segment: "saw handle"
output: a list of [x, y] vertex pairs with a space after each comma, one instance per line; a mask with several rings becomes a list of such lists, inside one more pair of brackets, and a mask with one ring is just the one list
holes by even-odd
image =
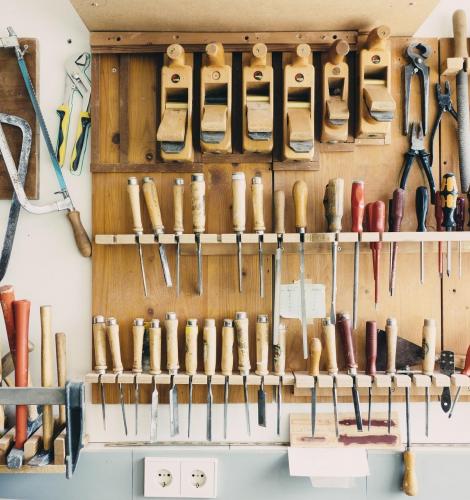
[[316, 338], [312, 338], [310, 349], [309, 375], [314, 376], [318, 376], [320, 372], [319, 368], [320, 366], [320, 361], [322, 350], [322, 345], [320, 339]]
[[72, 227], [73, 232], [75, 241], [78, 249], [83, 257], [90, 257], [92, 253], [92, 247], [91, 242], [87, 233], [81, 221], [80, 212], [76, 210], [69, 210], [67, 216]]
[[423, 374], [428, 375], [432, 375], [434, 371], [435, 362], [436, 340], [436, 325], [434, 319], [424, 319], [423, 334], [422, 342], [423, 354]]
[[152, 177], [144, 177], [142, 185], [142, 189], [146, 205], [149, 215], [153, 231], [157, 234], [163, 232], [164, 229], [157, 191], [155, 183]]
[[364, 181], [356, 181], [352, 183], [351, 196], [351, 210], [352, 224], [351, 228], [352, 232], [363, 233], [363, 223], [365, 206], [364, 195]]
[[283, 190], [278, 190], [274, 192], [274, 230], [276, 234], [285, 234], [285, 194]]
[[80, 160], [84, 151], [86, 147], [86, 141], [88, 129], [91, 123], [91, 118], [90, 113], [86, 111], [80, 113], [78, 123], [77, 130], [74, 147], [72, 152], [71, 161], [71, 169], [72, 173], [80, 173]]
[[[64, 332], [59, 332], [55, 334], [56, 355], [57, 371], [57, 381], [59, 387], [65, 388], [66, 380], [67, 376], [66, 363], [66, 336]], [[66, 421], [66, 409], [65, 405], [59, 405], [59, 425], [61, 426], [65, 425]]]
[[377, 326], [376, 321], [367, 321], [366, 324], [366, 374], [373, 376], [376, 374], [377, 345]]
[[215, 374], [216, 362], [216, 332], [215, 319], [206, 319], [205, 324], [203, 330], [203, 352], [204, 372], [207, 376], [211, 376]]
[[[53, 387], [53, 366], [52, 339], [51, 316], [51, 306], [40, 306], [41, 336], [41, 381], [42, 387]], [[43, 405], [43, 444], [44, 450], [49, 451], [53, 444], [53, 432], [54, 428], [53, 409], [52, 405]]]
[[339, 232], [342, 228], [342, 218], [344, 210], [344, 179], [340, 178], [331, 179], [328, 183], [325, 190], [325, 194], [323, 202], [325, 211], [325, 215], [327, 222], [327, 230], [330, 232]]
[[63, 167], [65, 160], [67, 140], [70, 121], [70, 108], [68, 104], [61, 104], [57, 109], [57, 113], [59, 117], [59, 125], [57, 145], [57, 159], [60, 166]]
[[301, 180], [295, 182], [292, 193], [294, 203], [295, 217], [295, 226], [297, 231], [300, 232], [300, 230], [305, 230], [307, 226], [307, 206], [308, 188], [306, 182]]
[[233, 228], [235, 232], [244, 232], [246, 223], [246, 205], [245, 201], [246, 185], [245, 174], [242, 172], [236, 172], [232, 174], [232, 216]]
[[418, 493], [418, 489], [417, 478], [415, 470], [415, 456], [412, 450], [408, 449], [403, 452], [404, 468], [404, 473], [402, 485], [403, 490], [407, 496], [416, 496]]
[[452, 19], [453, 24], [454, 42], [454, 57], [463, 58], [468, 58], [467, 41], [467, 23], [465, 11], [459, 9], [454, 12]]

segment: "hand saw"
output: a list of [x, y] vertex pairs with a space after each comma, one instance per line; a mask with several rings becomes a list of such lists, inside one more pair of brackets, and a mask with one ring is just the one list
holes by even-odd
[[23, 186], [19, 178], [18, 173], [4, 134], [0, 125], [0, 150], [2, 154], [15, 192], [19, 202], [24, 209], [33, 214], [42, 214], [57, 211], [67, 210], [77, 246], [81, 254], [86, 257], [91, 256], [91, 244], [88, 236], [80, 220], [80, 213], [76, 211], [69, 193], [51, 141], [49, 133], [38, 102], [35, 93], [24, 59], [24, 54], [27, 49], [26, 45], [22, 50], [13, 28], [7, 28], [9, 36], [0, 38], [0, 47], [7, 48], [14, 48], [20, 70], [40, 127], [60, 188], [63, 199], [46, 205], [37, 205], [30, 202], [26, 196]]

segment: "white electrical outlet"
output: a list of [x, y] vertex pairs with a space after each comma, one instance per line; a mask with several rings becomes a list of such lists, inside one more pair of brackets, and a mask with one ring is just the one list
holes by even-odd
[[190, 458], [181, 460], [181, 466], [180, 470], [181, 478], [181, 497], [192, 498], [216, 498], [217, 494], [217, 459], [211, 458]]
[[146, 457], [144, 471], [144, 497], [175, 498], [181, 497], [181, 490], [180, 459], [175, 459], [152, 457]]

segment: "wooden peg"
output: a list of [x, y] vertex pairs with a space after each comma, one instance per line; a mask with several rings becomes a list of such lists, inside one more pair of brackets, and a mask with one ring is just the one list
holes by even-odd
[[203, 350], [204, 372], [206, 375], [211, 376], [215, 374], [216, 362], [216, 332], [215, 319], [206, 319], [204, 324], [203, 333]]
[[111, 355], [113, 367], [113, 373], [118, 374], [122, 373], [123, 369], [121, 358], [120, 344], [119, 331], [119, 326], [115, 318], [111, 317], [107, 319], [106, 325], [106, 329]]
[[267, 315], [262, 314], [257, 316], [256, 329], [256, 369], [255, 373], [263, 376], [269, 374], [268, 367], [269, 336], [269, 324]]
[[144, 322], [143, 318], [136, 318], [133, 323], [132, 329], [133, 347], [133, 364], [132, 373], [141, 373], [142, 371], [143, 342], [145, 330]]
[[285, 376], [286, 354], [286, 331], [287, 329], [285, 323], [280, 322], [279, 326], [278, 339], [278, 344], [273, 346], [273, 370], [275, 375], [281, 376]]
[[175, 312], [166, 313], [165, 320], [166, 337], [167, 349], [167, 368], [170, 374], [174, 374], [178, 371], [179, 367], [178, 356], [178, 320]]
[[[65, 388], [67, 376], [67, 371], [66, 366], [67, 362], [66, 349], [66, 336], [64, 332], [59, 332], [55, 334], [56, 355], [57, 371], [57, 381], [59, 387]], [[65, 425], [66, 421], [66, 409], [65, 405], [59, 405], [59, 412], [58, 425], [61, 426]]]
[[322, 349], [321, 341], [317, 338], [312, 338], [310, 349], [309, 375], [314, 376], [318, 376], [320, 372], [319, 368]]
[[248, 375], [251, 367], [250, 363], [249, 354], [249, 324], [247, 314], [244, 312], [236, 312], [236, 317], [234, 324], [237, 337], [238, 361], [238, 369], [242, 375]]
[[198, 361], [197, 359], [198, 347], [198, 330], [197, 319], [188, 319], [186, 324], [185, 331], [185, 369], [187, 374], [192, 375], [196, 374]]
[[230, 319], [224, 319], [224, 324], [222, 330], [222, 342], [221, 365], [221, 371], [224, 376], [228, 376], [232, 375], [233, 367], [233, 355], [234, 333], [233, 321]]
[[157, 319], [152, 319], [150, 323], [149, 332], [149, 340], [150, 362], [150, 368], [149, 373], [153, 375], [161, 374], [161, 332], [160, 321]]
[[423, 374], [428, 375], [433, 375], [434, 371], [435, 362], [436, 342], [436, 325], [434, 319], [425, 319], [423, 327], [423, 344], [422, 342], [423, 350]]
[[94, 370], [100, 374], [105, 373], [107, 368], [106, 353], [106, 331], [105, 318], [102, 316], [95, 316], [93, 319], [92, 331], [93, 335], [93, 343], [94, 349], [95, 363]]

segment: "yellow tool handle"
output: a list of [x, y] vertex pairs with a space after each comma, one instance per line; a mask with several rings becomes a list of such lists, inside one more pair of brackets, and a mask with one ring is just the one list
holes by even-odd
[[142, 185], [142, 189], [146, 205], [150, 218], [153, 231], [157, 233], [163, 232], [164, 229], [157, 191], [155, 183], [152, 177], [144, 177]]
[[327, 359], [327, 372], [331, 375], [338, 373], [337, 359], [336, 354], [336, 338], [335, 325], [331, 324], [330, 318], [324, 318], [322, 321], [322, 331], [323, 339], [326, 351]]
[[248, 375], [251, 367], [249, 356], [249, 321], [246, 313], [242, 312], [236, 312], [236, 317], [234, 324], [237, 337], [238, 359], [238, 368], [239, 372], [243, 375]]
[[132, 213], [133, 223], [133, 229], [134, 233], [139, 234], [143, 234], [143, 227], [141, 218], [140, 203], [140, 190], [138, 182], [136, 177], [129, 177], [127, 189]]
[[72, 152], [71, 161], [71, 171], [74, 173], [80, 173], [80, 160], [85, 151], [86, 145], [87, 132], [91, 122], [90, 112], [81, 112], [79, 118], [76, 137], [74, 147]]
[[185, 369], [187, 374], [192, 375], [196, 374], [197, 370], [197, 352], [198, 330], [197, 319], [188, 319], [185, 329]]
[[70, 106], [63, 104], [57, 108], [57, 113], [59, 117], [59, 127], [56, 153], [58, 162], [61, 167], [63, 167], [65, 159], [68, 133], [70, 122]]
[[174, 218], [174, 227], [173, 229], [175, 233], [183, 233], [184, 231], [183, 217], [184, 213], [184, 179], [180, 178], [176, 178], [174, 182], [173, 189], [173, 196]]
[[246, 185], [245, 174], [242, 172], [236, 172], [232, 174], [232, 214], [233, 228], [235, 232], [244, 232], [246, 223], [246, 206], [245, 201]]
[[113, 374], [122, 373], [123, 369], [121, 358], [120, 344], [119, 331], [119, 325], [115, 319], [116, 318], [108, 318], [106, 329], [108, 340], [110, 347], [111, 356], [113, 367]]
[[94, 320], [92, 327], [93, 339], [94, 353], [95, 357], [95, 364], [94, 368], [97, 372], [101, 373], [105, 372], [107, 368], [106, 353], [106, 328], [105, 324], [104, 317], [100, 316], [96, 316]]
[[415, 470], [415, 456], [413, 452], [408, 448], [403, 454], [404, 464], [404, 474], [403, 479], [402, 488], [406, 495], [411, 496], [416, 496], [418, 493], [418, 489], [417, 478]]
[[191, 181], [191, 201], [192, 211], [193, 233], [205, 233], [205, 224], [206, 220], [205, 213], [205, 182], [203, 174], [193, 174]]
[[388, 374], [392, 374], [396, 372], [396, 354], [398, 331], [397, 322], [395, 318], [388, 318], [386, 321], [386, 326], [385, 330], [386, 334], [387, 356], [387, 365], [386, 370]]
[[167, 368], [170, 373], [176, 373], [179, 368], [178, 351], [178, 320], [175, 312], [171, 312], [166, 314], [165, 321], [166, 336], [167, 350]]
[[285, 234], [285, 194], [283, 190], [278, 190], [274, 192], [274, 229], [275, 233], [280, 234]]
[[325, 214], [328, 226], [328, 232], [339, 232], [342, 228], [341, 222], [344, 211], [344, 179], [340, 178], [335, 179], [331, 179], [328, 183], [325, 192], [325, 196], [323, 201], [325, 210]]
[[436, 325], [434, 319], [425, 319], [424, 321], [422, 342], [423, 352], [424, 357], [423, 360], [423, 374], [428, 375], [432, 375], [434, 371], [435, 362], [436, 342]]
[[[66, 383], [67, 374], [66, 369], [66, 335], [62, 332], [55, 333], [56, 352], [57, 372], [57, 376], [58, 386], [64, 388]], [[59, 425], [61, 426], [66, 423], [66, 409], [65, 405], [59, 405]]]

